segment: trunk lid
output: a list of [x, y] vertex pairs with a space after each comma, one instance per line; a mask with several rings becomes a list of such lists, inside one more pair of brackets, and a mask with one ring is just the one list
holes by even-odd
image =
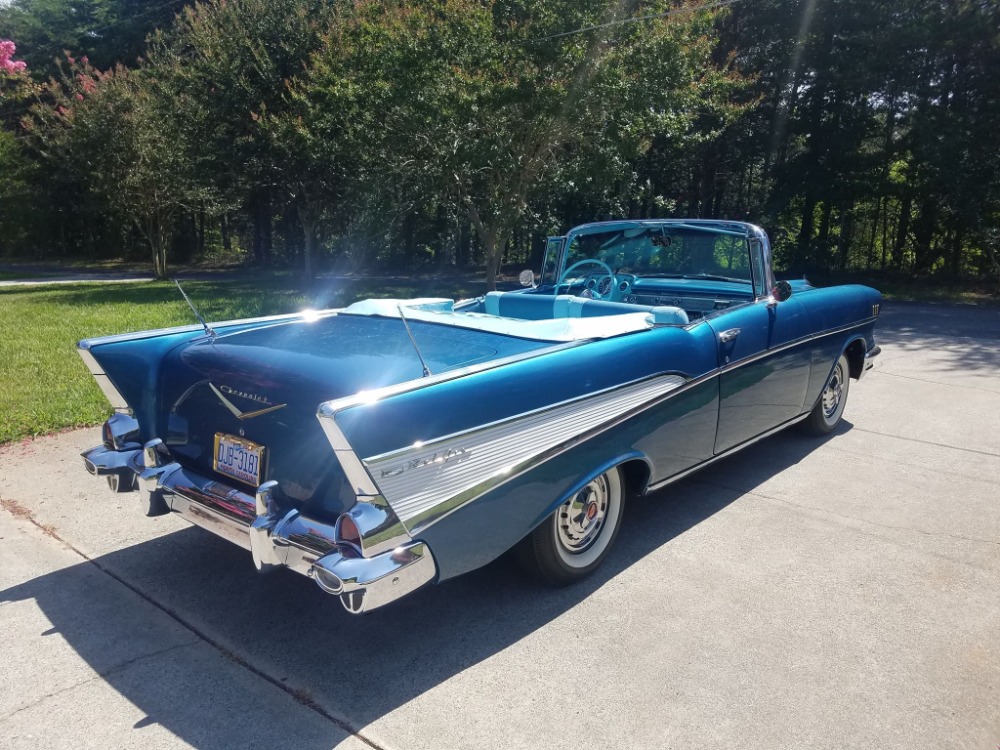
[[[354, 497], [315, 416], [319, 403], [423, 377], [423, 367], [401, 319], [337, 314], [312, 321], [288, 322], [198, 341], [177, 348], [164, 358], [161, 376], [160, 435], [177, 461], [199, 472], [240, 487], [238, 480], [214, 473], [215, 440], [217, 432], [249, 441], [265, 448], [260, 480], [277, 479], [284, 497], [301, 510], [331, 518], [353, 503]], [[424, 360], [434, 374], [548, 346], [545, 342], [525, 340], [474, 330], [410, 321], [410, 327]]]

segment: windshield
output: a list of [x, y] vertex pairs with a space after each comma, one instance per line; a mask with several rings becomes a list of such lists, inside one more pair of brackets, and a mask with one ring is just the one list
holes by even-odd
[[702, 278], [750, 285], [752, 280], [747, 239], [745, 235], [706, 227], [671, 225], [633, 225], [592, 232], [585, 231], [570, 238], [564, 269], [586, 259], [600, 260], [616, 273], [628, 273], [647, 278]]

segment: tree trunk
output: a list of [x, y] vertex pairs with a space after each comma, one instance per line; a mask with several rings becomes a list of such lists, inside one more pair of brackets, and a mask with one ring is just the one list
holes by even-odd
[[808, 270], [809, 260], [811, 253], [812, 238], [814, 223], [814, 215], [816, 203], [816, 199], [810, 190], [806, 195], [801, 217], [801, 225], [797, 240], [796, 263], [804, 270]]
[[496, 242], [496, 237], [495, 233], [491, 233], [486, 237], [482, 238], [486, 260], [486, 291], [496, 291], [496, 280], [498, 275], [499, 265], [495, 256]]
[[206, 226], [206, 217], [203, 204], [199, 206], [197, 214], [197, 240], [196, 251], [198, 260], [204, 257], [205, 250]]
[[823, 201], [821, 213], [821, 218], [817, 240], [817, 249], [823, 254], [822, 265], [827, 268], [829, 249], [830, 251], [829, 240], [832, 212], [832, 201], [828, 199]]
[[951, 254], [950, 258], [951, 274], [956, 279], [961, 277], [962, 273], [962, 263], [964, 236], [962, 227], [958, 226], [955, 230], [951, 239]]
[[228, 256], [232, 251], [232, 245], [227, 215], [224, 212], [220, 217], [220, 228], [224, 250]]
[[850, 247], [852, 243], [854, 223], [854, 211], [853, 206], [851, 208], [840, 212], [840, 228], [838, 240], [838, 253], [840, 260], [840, 266], [841, 270], [845, 270], [849, 264], [850, 258]]
[[893, 246], [891, 264], [894, 268], [899, 269], [902, 264], [902, 260], [903, 248], [906, 242], [909, 232], [909, 226], [911, 217], [912, 205], [912, 196], [908, 194], [904, 196], [900, 210], [899, 220]]
[[254, 240], [253, 255], [255, 263], [261, 266], [267, 266], [270, 260], [272, 245], [272, 220], [270, 200], [266, 194], [260, 194], [255, 199], [252, 207], [254, 226]]
[[298, 206], [298, 215], [302, 226], [304, 243], [303, 248], [304, 263], [303, 272], [305, 279], [310, 280], [314, 279], [313, 270], [313, 259], [315, 248], [316, 227], [318, 223], [316, 212], [305, 205]]
[[915, 271], [920, 272], [929, 270], [935, 261], [932, 243], [936, 218], [936, 206], [933, 199], [929, 196], [925, 196], [921, 203], [920, 211], [914, 226]]
[[500, 274], [504, 253], [509, 240], [509, 233], [501, 233], [497, 227], [491, 225], [482, 238], [487, 262], [486, 275], [486, 283], [487, 291], [496, 291], [496, 279]]
[[134, 223], [149, 245], [154, 274], [154, 278], [161, 280], [167, 278], [167, 233], [164, 219], [160, 216], [150, 215], [141, 220], [135, 218]]

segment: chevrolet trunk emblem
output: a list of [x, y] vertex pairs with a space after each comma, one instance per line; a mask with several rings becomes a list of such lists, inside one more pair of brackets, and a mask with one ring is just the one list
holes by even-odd
[[[262, 409], [244, 412], [237, 407], [224, 395], [222, 391], [213, 384], [209, 383], [210, 387], [226, 408], [236, 417], [241, 420], [251, 419], [277, 410], [283, 408], [287, 404], [271, 405]], [[264, 399], [253, 394], [242, 394], [230, 388], [223, 386], [228, 391], [235, 395], [240, 395], [251, 400], [266, 403], [271, 403]]]

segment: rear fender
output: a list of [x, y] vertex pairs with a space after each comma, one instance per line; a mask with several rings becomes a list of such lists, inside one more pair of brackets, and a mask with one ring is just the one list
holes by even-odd
[[[112, 335], [81, 340], [77, 345], [78, 352], [115, 411], [133, 413], [140, 425], [142, 439], [147, 442], [158, 434], [157, 418], [160, 387], [160, 364], [166, 355], [177, 347], [204, 339], [207, 335], [202, 325], [188, 325], [143, 332]], [[271, 325], [302, 317], [302, 313], [215, 323], [212, 328], [219, 335]]]
[[[647, 457], [639, 451], [631, 451], [608, 460], [594, 468], [581, 479], [575, 482], [553, 502], [543, 510], [541, 514], [533, 519], [529, 532], [538, 526], [554, 513], [557, 508], [581, 491], [585, 486], [609, 470], [624, 464], [638, 462], [644, 466], [646, 477], [650, 476], [651, 466]], [[637, 488], [628, 485], [629, 491], [640, 492], [645, 487]]]

